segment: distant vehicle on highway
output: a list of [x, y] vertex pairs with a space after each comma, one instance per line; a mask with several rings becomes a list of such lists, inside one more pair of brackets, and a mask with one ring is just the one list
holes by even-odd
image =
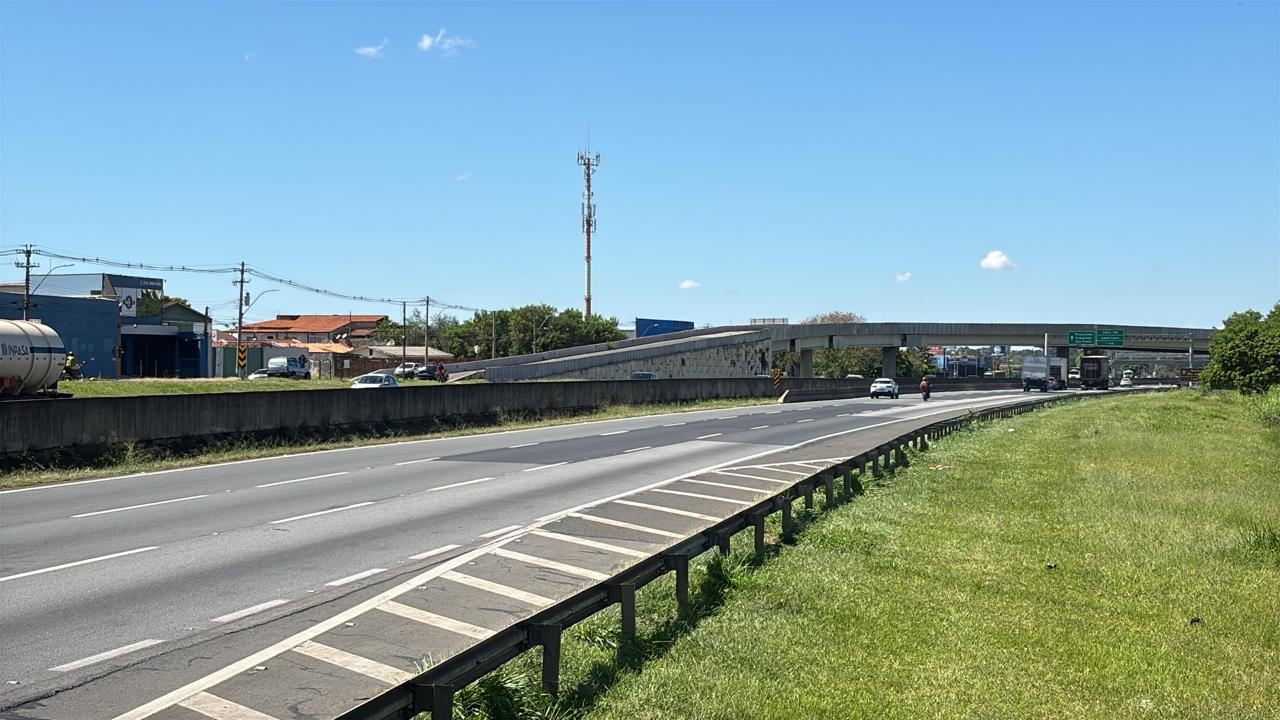
[[1080, 369], [1081, 387], [1085, 389], [1093, 389], [1108, 390], [1110, 385], [1110, 358], [1106, 355], [1086, 355], [1081, 358]]
[[870, 387], [870, 398], [876, 398], [886, 396], [895, 399], [899, 398], [899, 390], [897, 382], [893, 379], [889, 378], [877, 378], [872, 383]]
[[270, 377], [281, 377], [311, 379], [311, 373], [304, 356], [296, 357], [275, 357], [268, 360], [266, 371]]
[[1043, 392], [1059, 389], [1064, 386], [1067, 377], [1066, 358], [1049, 358], [1042, 356], [1029, 355], [1024, 357], [1021, 371], [1024, 393], [1034, 388]]
[[368, 389], [391, 388], [399, 387], [394, 375], [379, 373], [371, 373], [365, 375], [359, 376], [354, 379], [350, 387], [353, 389]]
[[1127, 369], [1122, 372], [1122, 377], [1119, 383], [1121, 387], [1132, 387], [1134, 384], [1134, 373], [1131, 369]]
[[247, 376], [247, 379], [251, 380], [264, 379], [269, 377], [270, 375], [266, 367], [261, 369], [257, 370]]
[[399, 364], [393, 371], [394, 376], [401, 378], [411, 378], [415, 377], [419, 369], [424, 367], [422, 364], [414, 362], [408, 362]]
[[631, 373], [630, 380], [654, 380], [658, 379], [657, 373], [652, 372], [639, 371]]
[[1080, 379], [1080, 371], [1078, 367], [1073, 367], [1068, 370], [1068, 380], [1076, 380]]

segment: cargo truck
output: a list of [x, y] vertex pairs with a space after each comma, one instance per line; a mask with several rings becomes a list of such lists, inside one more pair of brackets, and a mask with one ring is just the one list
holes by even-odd
[[1080, 367], [1081, 387], [1085, 389], [1094, 389], [1105, 390], [1109, 389], [1110, 379], [1110, 358], [1106, 355], [1086, 355], [1081, 358]]
[[1034, 388], [1044, 392], [1054, 389], [1065, 388], [1067, 383], [1067, 360], [1063, 358], [1048, 358], [1044, 356], [1025, 356], [1022, 360], [1022, 371], [1023, 391], [1027, 392]]

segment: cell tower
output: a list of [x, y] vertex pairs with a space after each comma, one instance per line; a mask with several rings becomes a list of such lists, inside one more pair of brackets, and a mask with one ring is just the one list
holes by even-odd
[[579, 152], [577, 158], [577, 164], [583, 168], [585, 183], [585, 189], [582, 206], [582, 224], [585, 235], [585, 270], [584, 317], [591, 318], [591, 237], [596, 227], [595, 210], [591, 184], [593, 175], [600, 162], [600, 156], [598, 152], [591, 157], [589, 143], [587, 152]]

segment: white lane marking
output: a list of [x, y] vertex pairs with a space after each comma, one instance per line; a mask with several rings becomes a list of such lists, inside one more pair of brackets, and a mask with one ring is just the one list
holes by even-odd
[[723, 420], [734, 419], [738, 417], [740, 417], [736, 415], [732, 416], [728, 416], [718, 417], [715, 419], [719, 420]]
[[687, 536], [682, 534], [621, 521], [608, 518], [581, 513], [573, 512], [567, 516], [589, 521], [661, 536], [676, 539], [682, 539]]
[[520, 525], [511, 525], [481, 534], [480, 537], [485, 538], [492, 538], [523, 527]]
[[374, 501], [367, 501], [358, 503], [352, 505], [329, 509], [306, 514], [272, 521], [268, 524], [280, 524], [324, 515], [374, 504]]
[[210, 621], [216, 623], [227, 623], [289, 602], [285, 599], [276, 599], [214, 618]]
[[560, 462], [537, 466], [529, 468], [523, 469], [522, 472], [531, 472], [546, 469], [557, 467], [568, 464], [568, 461], [562, 461]]
[[680, 422], [676, 423], [671, 423], [662, 425], [662, 427], [673, 427], [682, 426], [686, 424], [685, 422]]
[[631, 453], [648, 449], [652, 449], [652, 446], [643, 446], [634, 448], [623, 451], [623, 454]]
[[526, 443], [509, 446], [508, 449], [512, 449], [528, 447], [534, 446], [540, 444], [539, 442], [529, 442], [531, 443]]
[[[144, 720], [198, 692], [213, 687], [273, 658], [291, 649], [295, 644], [333, 629], [388, 600], [393, 599], [482, 556], [494, 547], [506, 542], [508, 538], [501, 538], [426, 570], [401, 584], [261, 650], [117, 716], [112, 720]], [[861, 427], [851, 428], [808, 439], [796, 444], [761, 451], [707, 466], [675, 478], [660, 481], [568, 508], [537, 519], [536, 523], [545, 523], [562, 518], [568, 514], [612, 502], [713, 521], [723, 520], [717, 517], [621, 499], [628, 496], [662, 486], [684, 477], [710, 472], [723, 467], [738, 466], [757, 458], [798, 449], [809, 444], [889, 425], [954, 412], [957, 408], [949, 408]], [[974, 403], [973, 407], [1003, 404], [1022, 396], [1020, 394], [1000, 396], [996, 400]], [[437, 442], [433, 439], [400, 443]], [[22, 490], [47, 488], [57, 486], [36, 486]], [[498, 435], [529, 430], [494, 432]], [[615, 421], [590, 421], [581, 425]], [[483, 583], [488, 583], [475, 578], [468, 578]]]
[[363, 675], [377, 679], [387, 684], [396, 685], [406, 682], [414, 677], [413, 673], [403, 671], [377, 661], [312, 641], [306, 641], [291, 649], [296, 652]]
[[606, 551], [638, 558], [648, 558], [652, 553], [633, 549], [565, 534], [542, 530], [533, 530], [531, 534], [542, 537], [580, 545]]
[[[772, 466], [759, 465], [757, 466], [749, 466], [745, 469], [756, 469], [772, 471], [801, 476], [808, 476], [812, 474], [811, 472], [805, 472], [793, 470], [788, 470], [780, 467]], [[722, 473], [725, 471], [717, 471]]]
[[754, 430], [765, 429], [769, 427], [769, 425], [763, 425], [759, 426], [755, 426], [747, 429], [750, 430]]
[[460, 547], [460, 545], [454, 544], [450, 544], [411, 556], [410, 559], [415, 560], [422, 560], [436, 555], [441, 554]]
[[336, 587], [360, 580], [385, 571], [385, 568], [373, 568], [326, 583], [325, 586], [330, 587]]
[[116, 558], [158, 549], [159, 546], [150, 546], [140, 548], [63, 564], [46, 568], [24, 572], [0, 578], [0, 582], [12, 580], [78, 566]]
[[[771, 482], [790, 485], [793, 481], [784, 479], [769, 478], [742, 473], [733, 472], [725, 470], [718, 470], [713, 474], [720, 475], [724, 475]], [[800, 473], [807, 476], [813, 473]]]
[[724, 519], [699, 513], [672, 508], [641, 502], [618, 499], [613, 502], [620, 504], [631, 506], [678, 515], [714, 522]]
[[600, 433], [599, 436], [611, 436], [616, 435], [625, 434], [629, 432], [629, 430], [618, 430], [620, 431], [615, 431], [603, 433]]
[[494, 635], [495, 631], [468, 623], [443, 616], [394, 601], [389, 601], [376, 609], [395, 615], [476, 639], [482, 640]]
[[449, 484], [428, 489], [423, 492], [435, 492], [488, 481], [495, 479], [494, 477], [484, 477], [476, 479]]
[[454, 571], [449, 571], [440, 576], [445, 579], [495, 594], [512, 598], [537, 607], [543, 607], [553, 604], [554, 600], [522, 590]]
[[840, 413], [842, 414], [837, 414], [836, 417], [849, 417], [853, 415], [850, 413]]
[[349, 471], [343, 471], [295, 479], [255, 485], [256, 488], [263, 488], [295, 483], [311, 480], [340, 476], [349, 474]]
[[77, 514], [68, 517], [75, 518], [81, 518], [106, 514], [130, 510], [198, 499], [208, 497], [208, 493], [199, 495], [190, 496], [129, 506]]
[[783, 411], [777, 410], [773, 411], [767, 411], [763, 414], [779, 414]]
[[432, 457], [428, 458], [414, 460], [400, 462], [393, 465], [397, 466], [403, 466], [434, 461], [441, 459], [438, 457]]
[[739, 485], [702, 480], [689, 479], [685, 479], [680, 482], [694, 483], [707, 486], [718, 487], [749, 492], [755, 494], [766, 493], [771, 492], [765, 489], [748, 487]]
[[807, 462], [795, 462], [790, 464], [797, 465], [797, 466], [810, 468], [814, 470], [822, 470], [827, 468], [828, 466], [820, 464]]
[[51, 672], [66, 672], [90, 665], [144, 648], [158, 644], [162, 641], [155, 639], [148, 639], [103, 652], [78, 660], [50, 668]]
[[179, 703], [179, 706], [216, 720], [277, 720], [273, 717], [252, 709], [206, 692], [200, 692]]
[[714, 433], [710, 434], [697, 437], [696, 439], [701, 440], [717, 437], [723, 435], [723, 433]]
[[809, 419], [804, 419], [796, 421], [797, 424], [802, 423], [812, 422], [815, 420], [812, 418], [807, 418]]
[[493, 551], [493, 555], [551, 569], [597, 581], [602, 581], [608, 579], [610, 575], [560, 562], [500, 548]]
[[653, 492], [710, 500], [746, 506], [754, 504], [754, 501], [744, 501], [702, 494], [693, 493], [664, 489], [654, 489]]

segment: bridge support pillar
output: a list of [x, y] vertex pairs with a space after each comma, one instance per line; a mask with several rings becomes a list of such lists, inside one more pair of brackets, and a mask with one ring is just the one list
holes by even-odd
[[881, 377], [896, 378], [896, 364], [898, 351], [898, 347], [886, 347], [882, 349], [882, 368]]
[[1056, 357], [1070, 359], [1070, 346], [1055, 346], [1054, 349], [1055, 355]]
[[799, 355], [800, 359], [800, 363], [798, 371], [798, 377], [807, 378], [813, 377], [813, 348], [799, 350]]

